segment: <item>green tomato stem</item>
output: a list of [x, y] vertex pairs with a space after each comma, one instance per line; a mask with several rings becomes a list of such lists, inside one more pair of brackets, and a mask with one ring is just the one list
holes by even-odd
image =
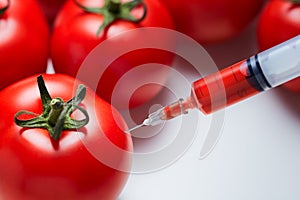
[[288, 0], [291, 2], [295, 4], [300, 4], [300, 0]]
[[0, 16], [9, 8], [10, 4], [10, 0], [7, 0], [7, 3], [4, 7], [0, 8]]
[[[74, 0], [74, 3], [83, 10], [88, 13], [98, 14], [103, 16], [103, 22], [102, 24], [97, 31], [96, 36], [98, 37], [103, 30], [110, 25], [115, 21], [119, 19], [128, 21], [136, 23], [138, 23], [143, 20], [146, 16], [147, 12], [147, 7], [143, 0], [134, 0], [124, 3], [123, 3], [119, 0], [105, 0], [104, 6], [102, 7], [87, 7], [78, 2], [78, 0]], [[144, 11], [141, 17], [137, 18], [131, 15], [131, 11], [139, 5], [142, 5]]]
[[[81, 128], [87, 124], [89, 120], [89, 117], [87, 111], [78, 105], [82, 102], [86, 94], [86, 87], [82, 84], [78, 86], [78, 88], [75, 97], [66, 102], [65, 102], [60, 98], [51, 98], [41, 75], [37, 79], [39, 89], [42, 103], [43, 111], [41, 115], [36, 114], [29, 111], [20, 111], [15, 114], [14, 120], [16, 124], [22, 127], [29, 128], [42, 128], [47, 129], [50, 134], [50, 137], [55, 140], [59, 139], [63, 130], [68, 130]], [[85, 118], [81, 120], [76, 120], [69, 117], [76, 108], [84, 114]], [[20, 116], [24, 114], [33, 116], [33, 118], [25, 120], [19, 119], [19, 115]]]
[[109, 12], [118, 14], [119, 13], [120, 13], [121, 4], [120, 0], [109, 0], [105, 2], [106, 5]]
[[49, 113], [49, 117], [48, 119], [49, 125], [54, 127], [55, 126], [64, 107], [64, 103], [62, 99], [60, 98], [55, 98], [51, 100], [50, 104], [50, 108], [51, 108]]

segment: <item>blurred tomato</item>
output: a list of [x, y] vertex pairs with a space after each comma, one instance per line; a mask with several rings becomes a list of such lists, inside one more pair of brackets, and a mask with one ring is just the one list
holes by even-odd
[[[284, 0], [270, 0], [266, 5], [260, 16], [259, 20], [257, 33], [258, 43], [260, 50], [261, 51], [265, 50], [296, 36], [300, 34], [300, 1]], [[291, 81], [283, 85], [289, 89], [300, 93], [300, 78]]]
[[[147, 0], [143, 1], [137, 0], [129, 0], [120, 2], [109, 0], [105, 5], [106, 12], [109, 16], [104, 17], [103, 13], [94, 13], [90, 8], [99, 8], [104, 5], [104, 0], [98, 0], [78, 1], [80, 5], [76, 5], [73, 0], [69, 0], [64, 6], [60, 12], [56, 20], [51, 43], [51, 56], [54, 68], [56, 72], [63, 73], [76, 77], [81, 64], [92, 49], [105, 40], [124, 32], [144, 27], [162, 27], [172, 29], [173, 25], [171, 17], [164, 6], [159, 1]], [[114, 88], [121, 77], [127, 73], [128, 71], [146, 63], [159, 63], [169, 65], [172, 63], [173, 55], [165, 51], [152, 48], [144, 48], [134, 50], [123, 55], [110, 64], [98, 83], [97, 93], [104, 99], [118, 108], [128, 108], [128, 100], [121, 95], [113, 101], [112, 96]], [[123, 83], [121, 91], [126, 92], [129, 86], [136, 86], [138, 89], [130, 99], [129, 106], [134, 107], [143, 103], [154, 97], [160, 90], [162, 86], [154, 85], [141, 87], [137, 84], [141, 79], [156, 80], [165, 80], [167, 75], [159, 70], [146, 71], [132, 78], [129, 82]], [[114, 10], [115, 7], [113, 2], [117, 2], [118, 6], [131, 4], [134, 5], [129, 13], [131, 18], [130, 20], [119, 17], [121, 13], [126, 12], [126, 8]], [[132, 45], [132, 39], [131, 41], [124, 37], [120, 37], [118, 41], [115, 41], [113, 48], [128, 46]], [[148, 40], [152, 37], [160, 37], [156, 35], [139, 35], [135, 40], [141, 41]], [[109, 20], [111, 16], [119, 18], [113, 20], [103, 29], [98, 28]], [[90, 85], [96, 80], [91, 80], [89, 75], [83, 81]], [[105, 67], [102, 62], [94, 66], [94, 70]], [[171, 42], [166, 40], [161, 40], [162, 44]]]
[[0, 89], [1, 89], [23, 78], [38, 73], [46, 72], [49, 44], [49, 30], [45, 19], [38, 5], [35, 0], [0, 0], [0, 7], [4, 8], [8, 5], [7, 9], [4, 9], [0, 17], [0, 62], [1, 72]]
[[242, 31], [253, 20], [260, 10], [265, 0], [190, 0], [186, 1], [180, 0], [161, 0], [166, 4], [174, 19], [176, 28], [177, 30], [190, 36], [200, 43], [210, 43], [219, 42], [233, 37]]
[[37, 0], [41, 7], [47, 19], [50, 26], [52, 26], [52, 25], [59, 10], [63, 4], [66, 0]]

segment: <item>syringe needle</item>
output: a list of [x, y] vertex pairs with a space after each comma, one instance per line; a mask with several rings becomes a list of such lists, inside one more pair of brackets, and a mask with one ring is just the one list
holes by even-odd
[[127, 133], [129, 133], [135, 130], [144, 126], [146, 125], [142, 123], [142, 124], [137, 125], [133, 127], [132, 128], [125, 131]]
[[158, 110], [149, 115], [148, 118], [145, 119], [142, 124], [137, 125], [130, 129], [124, 132], [128, 133], [132, 132], [132, 131], [142, 127], [145, 126], [150, 126], [148, 125], [152, 126], [162, 123], [166, 120], [162, 119], [165, 113], [164, 112], [164, 108], [162, 108]]
[[188, 98], [187, 100], [180, 99], [177, 101], [169, 105], [159, 109], [147, 116], [149, 117], [145, 119], [142, 124], [140, 124], [124, 132], [129, 133], [132, 131], [144, 126], [155, 126], [159, 124], [163, 123], [167, 120], [174, 118], [182, 114], [187, 114], [188, 111], [186, 110], [194, 108], [196, 106], [195, 103], [192, 98]]

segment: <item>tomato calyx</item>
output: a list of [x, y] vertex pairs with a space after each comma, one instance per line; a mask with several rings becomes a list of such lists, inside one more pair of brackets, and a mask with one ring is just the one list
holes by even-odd
[[[103, 15], [104, 20], [102, 24], [97, 31], [96, 35], [99, 36], [102, 31], [116, 20], [120, 19], [132, 22], [137, 23], [141, 21], [145, 18], [147, 12], [147, 8], [146, 5], [143, 0], [134, 0], [124, 3], [123, 3], [119, 0], [104, 0], [104, 6], [100, 7], [87, 7], [79, 3], [78, 0], [74, 0], [75, 4], [85, 11], [85, 12], [90, 13]], [[131, 11], [139, 5], [143, 6], [143, 15], [138, 18], [134, 17], [131, 13]]]
[[[83, 108], [79, 106], [86, 94], [86, 88], [82, 83], [78, 87], [75, 96], [69, 100], [65, 102], [60, 98], [54, 98], [52, 99], [45, 85], [42, 75], [39, 75], [37, 79], [39, 89], [42, 102], [43, 112], [41, 115], [28, 111], [21, 110], [15, 114], [14, 119], [15, 123], [19, 126], [26, 128], [42, 128], [47, 129], [50, 134], [50, 137], [55, 140], [59, 139], [63, 130], [69, 130], [81, 128], [87, 124], [89, 120], [88, 112]], [[82, 112], [85, 117], [84, 119], [78, 120], [72, 119], [70, 115], [77, 109]], [[22, 115], [30, 115], [35, 117], [28, 119], [18, 119]]]
[[300, 0], [289, 0], [290, 2], [296, 4], [300, 4]]
[[7, 0], [7, 4], [3, 7], [0, 7], [0, 16], [9, 8], [10, 4], [10, 0]]
[[296, 4], [300, 4], [300, 0], [287, 0], [290, 1], [292, 3]]

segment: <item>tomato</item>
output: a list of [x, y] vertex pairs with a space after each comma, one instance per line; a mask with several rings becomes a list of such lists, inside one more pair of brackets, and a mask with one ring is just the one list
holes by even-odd
[[45, 15], [50, 26], [52, 26], [52, 25], [59, 10], [63, 4], [66, 0], [37, 0], [41, 7]]
[[205, 44], [220, 42], [232, 38], [244, 30], [247, 25], [255, 18], [263, 4], [264, 0], [209, 0], [191, 0], [187, 1], [177, 0], [162, 0], [168, 7], [174, 19], [175, 25], [177, 30], [186, 34], [193, 38], [200, 43]]
[[[35, 76], [24, 79], [6, 88], [0, 92], [0, 115], [1, 119], [0, 124], [0, 183], [1, 199], [42, 199], [46, 200], [61, 199], [96, 199], [111, 200], [116, 199], [126, 182], [131, 163], [129, 152], [132, 147], [132, 142], [129, 134], [125, 134], [122, 130], [127, 128], [121, 116], [109, 104], [98, 97], [89, 88], [85, 90], [81, 85], [80, 95], [76, 95], [78, 102], [70, 118], [78, 122], [71, 121], [69, 117], [60, 118], [66, 107], [74, 104], [57, 102], [57, 97], [66, 102], [73, 97], [73, 90], [78, 84], [73, 78], [66, 75], [57, 74], [49, 75], [43, 74], [48, 94], [43, 89], [43, 105]], [[45, 113], [39, 116], [30, 113], [14, 115], [21, 110], [25, 110], [39, 114]], [[51, 138], [48, 130], [55, 130]], [[102, 159], [99, 154], [103, 155], [110, 160]], [[63, 108], [63, 111], [57, 114], [58, 108]], [[63, 127], [64, 131], [56, 131]], [[125, 151], [115, 151], [120, 148]], [[41, 76], [38, 83], [41, 85]], [[83, 92], [87, 93], [84, 98]], [[25, 121], [30, 119], [30, 123]], [[36, 117], [33, 121], [32, 117]]]
[[[261, 14], [258, 24], [257, 34], [258, 44], [260, 51], [265, 50], [296, 36], [300, 34], [300, 0], [297, 4], [289, 0], [270, 0], [267, 4]], [[283, 85], [284, 87], [296, 92], [300, 92], [300, 78], [291, 81]]]
[[[127, 0], [126, 3], [136, 3], [137, 5], [133, 7], [130, 13], [136, 20], [120, 19], [115, 20], [102, 29], [98, 29], [107, 22], [104, 20], [109, 18], [102, 15], [104, 14], [98, 14], [92, 13], [88, 10], [76, 5], [76, 1], [82, 6], [90, 8], [99, 8], [105, 2], [101, 0], [79, 1], [81, 0], [69, 0], [64, 6], [58, 15], [55, 24], [51, 44], [51, 56], [54, 68], [56, 72], [63, 73], [76, 77], [79, 69], [83, 61], [90, 52], [99, 44], [108, 39], [125, 32], [139, 28], [146, 27], [160, 27], [172, 29], [173, 25], [172, 19], [164, 6], [159, 1], [145, 0], [144, 3], [139, 0]], [[122, 55], [109, 65], [98, 83], [97, 94], [107, 101], [112, 103], [119, 109], [128, 108], [127, 100], [120, 96], [114, 102], [112, 98], [113, 91], [120, 78], [130, 70], [136, 68], [145, 63], [159, 63], [169, 65], [172, 63], [173, 58], [172, 54], [162, 50], [147, 48], [140, 48]], [[130, 100], [129, 107], [135, 107], [144, 103], [155, 96], [160, 90], [162, 86], [155, 85], [140, 87]], [[131, 79], [130, 83], [127, 82], [122, 85], [122, 91], [126, 91], [128, 86], [142, 78], [146, 79], [153, 76], [154, 82], [156, 78], [162, 80], [166, 79], [167, 75], [155, 70], [149, 73], [144, 73]], [[121, 38], [115, 42], [115, 49], [119, 46], [131, 46], [127, 38]], [[87, 77], [83, 81], [89, 84], [93, 81]], [[108, 11], [112, 16], [121, 11]], [[136, 40], [141, 40], [150, 39], [145, 36], [144, 38], [136, 38]], [[95, 65], [95, 70], [99, 67], [103, 68], [106, 66], [99, 66]], [[170, 43], [162, 40], [161, 43]], [[108, 8], [109, 3], [104, 5]], [[110, 3], [115, 1], [105, 1]], [[116, 1], [118, 5], [121, 2]], [[124, 0], [121, 5], [125, 4]]]
[[49, 30], [45, 19], [40, 9], [35, 0], [0, 0], [0, 7], [3, 8], [8, 5], [7, 9], [0, 15], [0, 60], [1, 74], [0, 89], [1, 89], [23, 78], [37, 73], [41, 73], [46, 71], [49, 49]]

